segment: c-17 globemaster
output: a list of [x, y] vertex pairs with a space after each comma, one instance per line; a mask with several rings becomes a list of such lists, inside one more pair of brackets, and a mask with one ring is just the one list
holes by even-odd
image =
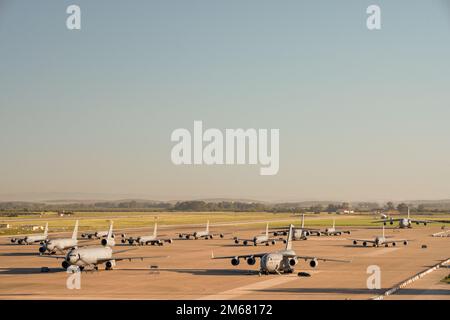
[[277, 251], [270, 253], [262, 253], [242, 255], [215, 257], [213, 253], [211, 259], [231, 259], [231, 264], [235, 266], [239, 265], [241, 259], [245, 259], [249, 265], [254, 265], [256, 262], [256, 258], [260, 258], [260, 266], [259, 275], [264, 274], [275, 273], [279, 274], [284, 273], [292, 273], [296, 264], [301, 260], [310, 261], [310, 266], [314, 268], [318, 266], [318, 261], [350, 262], [350, 261], [326, 258], [322, 258], [310, 256], [301, 256], [296, 254], [292, 247], [293, 225], [290, 225], [285, 250]]
[[154, 228], [153, 234], [152, 235], [142, 236], [135, 238], [132, 237], [126, 238], [126, 235], [122, 235], [123, 238], [122, 238], [121, 242], [124, 243], [128, 242], [131, 246], [135, 243], [139, 244], [140, 245], [150, 245], [148, 244], [154, 245], [156, 244], [162, 246], [165, 242], [172, 243], [172, 239], [168, 238], [158, 238], [157, 235], [157, 223], [155, 223]]
[[377, 221], [372, 222], [375, 223], [383, 223], [385, 226], [388, 222], [391, 226], [392, 225], [397, 221], [399, 223], [398, 228], [412, 228], [412, 224], [414, 223], [418, 225], [422, 223], [425, 227], [428, 223], [441, 222], [441, 221], [422, 220], [416, 219], [412, 219], [410, 216], [410, 210], [408, 206], [408, 210], [407, 217], [399, 218], [387, 218]]
[[271, 244], [274, 245], [276, 244], [276, 239], [270, 238], [269, 235], [269, 224], [267, 223], [266, 227], [265, 234], [256, 235], [251, 239], [240, 239], [237, 237], [234, 238], [234, 242], [238, 245], [241, 240], [243, 244], [243, 245], [247, 245], [251, 242], [255, 247], [259, 244], [264, 244], [267, 246]]
[[55, 254], [58, 250], [61, 254], [62, 253], [66, 250], [77, 246], [78, 244], [77, 233], [78, 235], [78, 220], [77, 220], [74, 228], [73, 233], [71, 238], [60, 238], [47, 240], [47, 241], [43, 243], [41, 247], [39, 247], [39, 251], [42, 255], [43, 254], [48, 251], [51, 254]]
[[16, 239], [18, 238], [11, 238], [11, 243], [14, 243], [22, 245], [27, 245], [37, 243], [43, 243], [47, 240], [48, 236], [48, 223], [46, 223], [44, 231], [44, 233], [39, 235], [32, 235], [26, 236], [22, 238]]
[[[321, 231], [318, 229], [306, 228], [304, 227], [305, 221], [304, 214], [302, 214], [301, 226], [300, 228], [296, 227], [293, 228], [293, 235], [292, 239], [295, 240], [307, 240], [307, 237], [311, 235], [312, 234], [317, 234]], [[276, 236], [281, 234], [286, 236], [289, 229], [289, 226], [285, 227], [283, 227], [272, 229], [271, 232]]]
[[217, 234], [210, 233], [209, 228], [209, 221], [207, 221], [206, 228], [205, 230], [197, 231], [196, 231], [192, 233], [179, 233], [178, 235], [180, 239], [186, 239], [188, 240], [193, 238], [194, 239], [204, 238], [205, 239], [213, 239], [214, 236], [220, 236], [220, 238], [224, 238], [224, 234], [220, 233], [215, 233]]
[[362, 243], [363, 246], [367, 246], [368, 243], [372, 244], [374, 247], [378, 247], [383, 246], [388, 247], [390, 243], [392, 246], [396, 246], [397, 241], [398, 242], [403, 242], [404, 245], [407, 245], [409, 240], [403, 239], [390, 239], [385, 236], [385, 227], [383, 226], [382, 236], [377, 236], [373, 239], [350, 239], [348, 240], [352, 240], [354, 245], [358, 245], [358, 242]]

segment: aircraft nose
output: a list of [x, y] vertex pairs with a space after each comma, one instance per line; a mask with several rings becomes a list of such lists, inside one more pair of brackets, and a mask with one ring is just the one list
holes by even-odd
[[69, 259], [67, 259], [71, 262], [69, 263], [75, 264], [78, 260], [78, 256], [75, 254], [71, 254], [70, 256], [69, 254]]

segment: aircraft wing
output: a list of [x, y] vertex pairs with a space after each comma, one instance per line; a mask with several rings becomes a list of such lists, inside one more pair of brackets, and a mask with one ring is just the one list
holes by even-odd
[[384, 244], [388, 244], [396, 242], [401, 242], [408, 241], [408, 242], [412, 240], [404, 239], [393, 239], [391, 240], [386, 240], [382, 243]]
[[412, 223], [434, 223], [437, 221], [429, 220], [422, 220], [414, 219], [410, 219]]
[[227, 256], [223, 256], [215, 257], [212, 251], [211, 259], [226, 259], [239, 258], [243, 258], [245, 259], [251, 257], [257, 257], [261, 258], [263, 256], [267, 254], [268, 253], [261, 253], [251, 254], [243, 255]]
[[375, 241], [373, 240], [365, 239], [361, 239], [347, 238], [347, 240], [355, 241], [360, 242], [375, 243]]
[[348, 260], [345, 260], [329, 258], [325, 258], [310, 256], [305, 256], [293, 255], [285, 254], [284, 257], [301, 259], [302, 260], [317, 260], [327, 262], [325, 261], [341, 262], [345, 263], [349, 263], [352, 261]]
[[376, 221], [372, 221], [372, 223], [384, 223], [397, 222], [403, 220], [402, 218], [393, 218], [391, 219], [381, 219]]
[[52, 258], [57, 259], [66, 259], [66, 256], [64, 255], [40, 255], [40, 257]]
[[124, 257], [112, 256], [112, 258], [108, 259], [98, 260], [99, 263], [103, 263], [111, 260], [118, 261], [129, 260], [127, 261], [135, 260], [139, 260], [143, 261], [145, 259], [153, 259], [162, 258], [166, 258], [169, 256], [134, 256]]

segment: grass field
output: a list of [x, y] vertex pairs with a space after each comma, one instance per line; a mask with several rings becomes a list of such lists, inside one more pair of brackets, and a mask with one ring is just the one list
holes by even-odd
[[[256, 221], [254, 225], [261, 225], [262, 230], [265, 224], [257, 221], [265, 220], [274, 220], [269, 227], [275, 227], [284, 226], [290, 223], [300, 227], [301, 216], [288, 213], [246, 212], [147, 212], [75, 212], [73, 216], [60, 217], [55, 213], [46, 213], [39, 216], [12, 217], [0, 218], [0, 223], [9, 223], [12, 228], [0, 230], [0, 235], [10, 235], [28, 233], [32, 233], [21, 228], [22, 225], [43, 225], [48, 221], [50, 232], [56, 232], [72, 230], [75, 220], [79, 219], [80, 223], [79, 227], [80, 231], [87, 230], [107, 230], [110, 220], [114, 220], [114, 228], [119, 229], [127, 228], [150, 227], [157, 221], [159, 225], [204, 224], [208, 219], [211, 224], [217, 223], [246, 222]], [[352, 216], [323, 213], [321, 214], [309, 214], [305, 215], [305, 227], [324, 227], [332, 225], [333, 218], [336, 218], [336, 226], [358, 227], [363, 226], [380, 226], [381, 224], [374, 223], [376, 216], [372, 215], [350, 215]], [[448, 218], [448, 215], [434, 215], [429, 217], [421, 216], [422, 219], [443, 219]]]

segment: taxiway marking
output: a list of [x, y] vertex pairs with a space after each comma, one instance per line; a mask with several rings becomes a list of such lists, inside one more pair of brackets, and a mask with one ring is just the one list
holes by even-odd
[[217, 294], [209, 295], [198, 298], [198, 300], [225, 300], [230, 299], [247, 294], [254, 294], [256, 291], [266, 289], [295, 280], [300, 278], [295, 275], [286, 276], [288, 275], [282, 275], [280, 276], [274, 275], [272, 279], [267, 280], [258, 282], [240, 287], [229, 290], [227, 290]]

